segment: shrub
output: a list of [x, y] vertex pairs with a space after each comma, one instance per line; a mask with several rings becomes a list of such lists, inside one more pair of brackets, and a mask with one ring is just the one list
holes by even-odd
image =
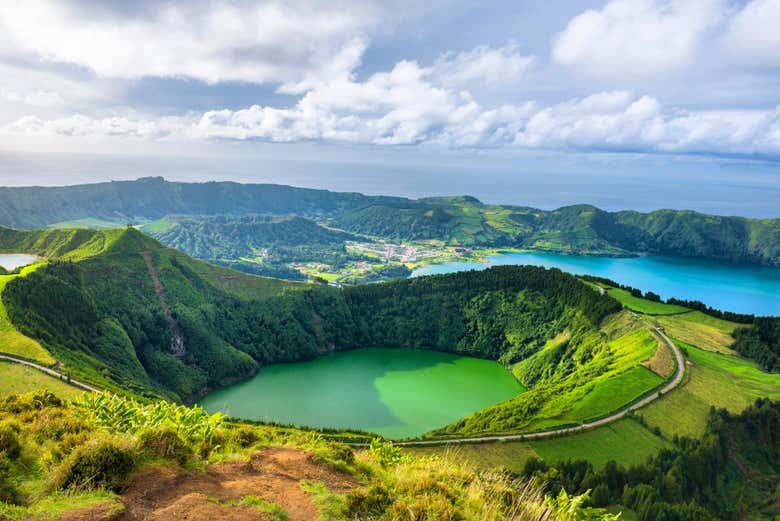
[[346, 497], [347, 512], [350, 519], [373, 519], [382, 515], [390, 506], [394, 501], [389, 491], [383, 485], [373, 485], [364, 489], [357, 489], [349, 493]]
[[74, 414], [75, 410], [71, 409], [52, 408], [41, 412], [36, 417], [31, 426], [31, 430], [36, 434], [39, 440], [61, 440], [68, 435], [78, 434], [85, 431], [90, 430], [90, 425], [78, 415]]
[[389, 441], [383, 441], [378, 438], [374, 438], [370, 444], [369, 451], [383, 467], [391, 466], [400, 463], [403, 458], [403, 454], [400, 448], [393, 445], [393, 443]]
[[17, 426], [13, 424], [5, 422], [6, 423], [0, 423], [0, 454], [4, 454], [8, 459], [17, 459], [21, 451], [21, 445], [19, 441], [18, 434], [19, 430]]
[[126, 438], [102, 436], [93, 439], [82, 445], [78, 446], [60, 466], [54, 476], [52, 485], [57, 489], [90, 489], [105, 488], [110, 490], [117, 491], [124, 487], [131, 473], [135, 467], [137, 451], [133, 443]]
[[260, 439], [256, 429], [248, 425], [244, 425], [233, 430], [231, 434], [234, 442], [240, 447], [245, 448], [252, 446]]
[[138, 437], [140, 450], [153, 457], [173, 459], [183, 465], [193, 454], [192, 449], [180, 435], [172, 429], [167, 427], [154, 427], [145, 430], [140, 433]]
[[48, 390], [43, 390], [24, 394], [12, 395], [0, 399], [0, 412], [20, 413], [35, 410], [40, 410], [49, 407], [61, 407], [63, 404], [62, 400]]
[[343, 462], [348, 465], [352, 465], [355, 461], [355, 453], [348, 445], [336, 442], [328, 442], [326, 445], [328, 451], [333, 459]]
[[[10, 477], [10, 464], [6, 458], [0, 453], [0, 502], [4, 502], [12, 504], [18, 503], [20, 499], [20, 495]], [[3, 519], [0, 513], [0, 519]]]

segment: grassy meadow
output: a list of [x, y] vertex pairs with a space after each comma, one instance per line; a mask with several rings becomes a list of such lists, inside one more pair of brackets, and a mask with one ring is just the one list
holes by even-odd
[[71, 399], [81, 395], [83, 391], [60, 380], [30, 367], [18, 364], [8, 362], [0, 361], [0, 397], [12, 394], [20, 394], [42, 390], [47, 390], [64, 399]]
[[727, 354], [736, 354], [730, 347], [734, 341], [732, 334], [737, 327], [745, 327], [738, 324], [710, 316], [698, 311], [691, 312], [677, 315], [656, 317], [657, 322], [666, 332], [671, 337], [706, 350]]
[[610, 288], [606, 291], [609, 295], [619, 301], [624, 307], [637, 312], [650, 315], [671, 315], [688, 312], [689, 309], [681, 306], [648, 300], [643, 298], [633, 296], [630, 292], [619, 288]]
[[[24, 335], [15, 328], [8, 319], [7, 311], [0, 298], [0, 352], [6, 353], [38, 362], [44, 365], [53, 365], [56, 361], [46, 349], [41, 346], [39, 342]], [[15, 278], [20, 276], [24, 276], [32, 272], [45, 263], [37, 263], [21, 269], [19, 274], [4, 275], [0, 275], [0, 296], [8, 283]]]
[[735, 413], [741, 412], [761, 396], [780, 400], [780, 375], [762, 372], [754, 362], [733, 356], [706, 351], [678, 341], [678, 345], [686, 349], [690, 363], [687, 380], [683, 386], [640, 411], [648, 425], [652, 427], [659, 427], [665, 436], [682, 435], [697, 437], [704, 433], [707, 414], [711, 406], [721, 407]]
[[670, 446], [669, 442], [654, 434], [638, 422], [631, 419], [625, 419], [610, 425], [569, 436], [529, 442], [531, 446], [540, 457], [550, 463], [571, 460], [584, 459], [593, 464], [594, 468], [602, 468], [608, 461], [613, 460], [624, 465], [628, 465], [640, 463], [661, 449]]

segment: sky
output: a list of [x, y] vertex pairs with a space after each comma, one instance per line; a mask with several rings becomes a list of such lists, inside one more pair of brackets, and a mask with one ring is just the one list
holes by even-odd
[[780, 216], [780, 62], [780, 0], [447, 1], [243, 0], [29, 0], [0, 3], [0, 185], [63, 184], [154, 175], [183, 180], [233, 179], [414, 196], [470, 192], [488, 201], [551, 207], [578, 202], [596, 203], [610, 209], [674, 207], [757, 216]]

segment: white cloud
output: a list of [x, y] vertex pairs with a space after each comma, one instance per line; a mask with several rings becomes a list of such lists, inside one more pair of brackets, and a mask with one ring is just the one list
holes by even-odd
[[0, 91], [0, 99], [13, 103], [21, 103], [38, 107], [57, 107], [65, 104], [65, 101], [59, 93], [50, 91], [37, 91], [25, 93], [21, 93], [14, 91]]
[[515, 43], [511, 42], [501, 47], [493, 47], [482, 45], [471, 50], [458, 53], [445, 53], [433, 64], [432, 73], [444, 84], [450, 86], [471, 86], [478, 85], [497, 86], [515, 84], [536, 62], [535, 57], [528, 55], [523, 55]]
[[255, 83], [298, 84], [313, 81], [327, 81], [349, 74], [358, 64], [366, 45], [365, 30], [381, 20], [379, 6], [361, 2], [334, 1], [330, 2], [268, 0], [261, 2], [224, 1], [212, 0], [153, 4], [153, 9], [139, 9], [132, 14], [106, 12], [106, 5], [91, 8], [75, 0], [25, 0], [25, 2], [0, 2], [0, 52], [46, 62], [76, 65], [90, 70], [100, 76], [113, 78], [168, 77], [191, 78], [207, 82], [238, 81]]
[[725, 0], [612, 0], [600, 10], [588, 10], [575, 17], [555, 39], [552, 56], [554, 61], [592, 76], [623, 79], [627, 77], [642, 78], [677, 71], [693, 62], [705, 35], [726, 17], [728, 10]]
[[564, 149], [582, 149], [723, 154], [780, 154], [780, 107], [766, 111], [695, 111], [665, 110], [658, 100], [648, 96], [636, 97], [626, 91], [598, 93], [585, 98], [555, 105], [541, 110], [532, 116], [523, 130], [517, 133], [515, 144], [522, 146]]
[[729, 54], [747, 65], [775, 67], [780, 67], [780, 4], [780, 0], [753, 0], [731, 19], [722, 43]]
[[[93, 118], [81, 115], [45, 120], [33, 116], [22, 118], [1, 130], [14, 135], [63, 136], [155, 140], [196, 141], [214, 139], [240, 140], [257, 139], [275, 142], [290, 142], [314, 140], [382, 145], [404, 145], [417, 144], [477, 148], [490, 147], [676, 153], [780, 155], [780, 107], [763, 111], [684, 111], [666, 108], [652, 96], [637, 96], [625, 91], [605, 92], [544, 107], [531, 103], [484, 108], [467, 95], [436, 87], [427, 81], [424, 69], [411, 62], [401, 62], [392, 71], [375, 75], [363, 83], [347, 82], [323, 92], [311, 91], [294, 107], [288, 109], [254, 106], [245, 109], [209, 111], [199, 115], [164, 118], [113, 117]], [[360, 110], [350, 110], [336, 93], [340, 90], [353, 96], [360, 104]]]

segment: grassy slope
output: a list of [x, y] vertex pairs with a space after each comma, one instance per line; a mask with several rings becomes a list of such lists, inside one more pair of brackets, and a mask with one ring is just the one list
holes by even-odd
[[728, 354], [736, 354], [730, 347], [734, 341], [732, 334], [735, 329], [743, 326], [735, 323], [709, 316], [699, 311], [670, 316], [658, 317], [657, 322], [664, 328], [668, 335], [672, 337], [706, 350]]
[[516, 472], [521, 472], [526, 462], [533, 457], [539, 457], [529, 442], [491, 442], [491, 443], [420, 447], [405, 447], [404, 452], [418, 456], [440, 455], [444, 454], [459, 461], [463, 461], [477, 468], [488, 471], [503, 467]]
[[[579, 423], [599, 416], [603, 416], [622, 407], [661, 384], [663, 380], [652, 372], [640, 365], [651, 358], [658, 346], [652, 335], [644, 328], [638, 328], [622, 334], [607, 344], [607, 348], [591, 362], [580, 369], [583, 374], [591, 375], [577, 387], [574, 382], [581, 379], [580, 371], [575, 372], [564, 379], [564, 386], [569, 391], [555, 396], [545, 405], [527, 430], [542, 430], [574, 423]], [[600, 374], [596, 374], [591, 366], [599, 366], [607, 364], [607, 369]]]
[[[4, 429], [5, 441], [17, 441], [22, 448], [2, 463], [4, 471], [0, 476], [0, 493], [11, 502], [0, 500], [0, 519], [57, 519], [68, 511], [98, 504], [121, 516], [123, 501], [143, 511], [181, 499], [185, 507], [194, 503], [185, 499], [197, 494], [208, 494], [209, 510], [191, 509], [189, 518], [234, 518], [233, 506], [240, 502], [261, 506], [276, 519], [290, 518], [278, 505], [291, 509], [310, 501], [320, 509], [320, 519], [334, 521], [356, 519], [422, 519], [457, 519], [465, 521], [504, 521], [521, 511], [521, 518], [563, 521], [576, 513], [578, 500], [557, 500], [555, 513], [539, 487], [527, 487], [510, 476], [485, 473], [446, 456], [431, 458], [402, 458], [399, 449], [382, 444], [359, 452], [312, 433], [291, 429], [228, 423], [195, 410], [168, 404], [141, 405], [118, 397], [88, 396], [82, 404], [61, 403], [53, 397], [40, 394], [0, 398], [0, 425], [14, 424], [13, 429]], [[212, 478], [222, 482], [230, 475], [238, 488], [214, 492]], [[277, 487], [280, 482], [314, 493], [304, 499]], [[107, 519], [93, 510], [75, 513], [67, 519]], [[249, 479], [265, 484], [246, 497], [241, 481]], [[280, 459], [259, 457], [265, 450], [284, 454]], [[179, 509], [161, 513], [167, 519], [182, 517]], [[220, 462], [230, 467], [230, 474], [221, 472]], [[287, 469], [278, 476], [279, 465]], [[120, 498], [129, 483], [129, 493]]]
[[611, 459], [626, 465], [639, 463], [662, 448], [670, 446], [668, 442], [652, 433], [638, 422], [628, 419], [614, 424], [571, 436], [531, 442], [531, 446], [542, 458], [551, 463], [576, 459], [587, 459], [598, 469]]
[[604, 416], [618, 409], [624, 405], [632, 402], [663, 383], [663, 379], [645, 367], [637, 366], [613, 378], [607, 380], [597, 386], [573, 407], [572, 411], [564, 417], [576, 421], [585, 421]]
[[[55, 363], [55, 360], [47, 350], [41, 346], [39, 342], [24, 335], [15, 328], [8, 319], [7, 311], [0, 298], [0, 352], [14, 355], [41, 363], [45, 365], [51, 365]], [[0, 275], [0, 296], [8, 282], [19, 276], [24, 276], [32, 272], [44, 264], [42, 262], [22, 268], [18, 275]]]
[[706, 416], [710, 406], [721, 407], [735, 413], [739, 413], [761, 396], [780, 400], [780, 374], [772, 374], [763, 372], [751, 361], [732, 356], [705, 351], [692, 346], [683, 344], [693, 365], [689, 369], [689, 377], [684, 386], [640, 411], [649, 425], [659, 427], [666, 436], [677, 435], [700, 436], [704, 431], [706, 424]]
[[64, 382], [27, 366], [0, 361], [0, 396], [12, 394], [20, 394], [45, 389], [64, 399], [70, 399], [80, 395], [84, 392], [83, 391]]
[[632, 295], [628, 291], [618, 288], [610, 288], [607, 293], [617, 300], [627, 308], [640, 313], [652, 315], [668, 315], [688, 312], [689, 309], [681, 306], [668, 304], [660, 302], [656, 302], [641, 298], [636, 297]]

